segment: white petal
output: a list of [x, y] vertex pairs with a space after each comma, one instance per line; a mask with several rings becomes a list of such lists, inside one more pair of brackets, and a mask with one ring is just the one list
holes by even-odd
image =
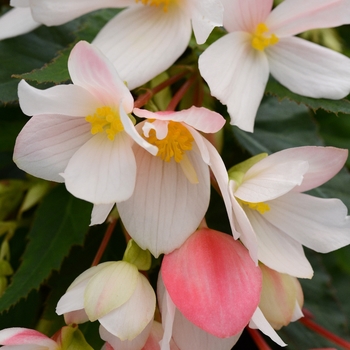
[[147, 326], [153, 318], [156, 304], [156, 296], [149, 282], [143, 275], [139, 273], [138, 280], [135, 291], [129, 300], [118, 308], [99, 319], [100, 322], [107, 331], [118, 337], [123, 341], [128, 339], [131, 340], [138, 336]]
[[30, 8], [25, 8], [27, 7], [22, 8], [18, 7], [10, 10], [4, 14], [0, 18], [0, 40], [2, 40], [24, 34], [30, 32], [41, 25], [35, 21], [32, 16]]
[[129, 200], [117, 204], [120, 216], [128, 232], [143, 249], [149, 249], [153, 255], [157, 257], [162, 253], [168, 253], [177, 248], [194, 232], [203, 218], [208, 207], [210, 191], [208, 166], [203, 161], [201, 156], [194, 149], [186, 153], [195, 170], [199, 181], [199, 184], [191, 184], [186, 177], [181, 168], [173, 159], [169, 162], [165, 162], [158, 157], [154, 157], [141, 148], [134, 145], [138, 171], [134, 193]]
[[291, 321], [292, 322], [294, 322], [298, 320], [303, 317], [304, 317], [304, 315], [301, 309], [297, 300], [296, 299], [295, 306], [295, 307]]
[[231, 124], [236, 125], [243, 130], [252, 132], [256, 113], [263, 95], [269, 74], [269, 68], [267, 59], [265, 53], [253, 49], [251, 45], [251, 38], [250, 34], [241, 32], [235, 32], [227, 35], [221, 38], [209, 47], [205, 51], [199, 58], [199, 67], [201, 75], [207, 82], [210, 88], [211, 94], [219, 99], [222, 103], [227, 105], [229, 113], [231, 117]]
[[249, 325], [249, 327], [254, 329], [259, 328], [259, 330], [269, 337], [280, 346], [285, 346], [288, 344], [285, 344], [268, 322], [262, 313], [259, 307], [258, 307], [253, 316], [251, 321]]
[[320, 98], [339, 99], [345, 97], [350, 92], [350, 59], [343, 55], [329, 49], [296, 37], [283, 38], [275, 45], [269, 47], [265, 50], [269, 61], [271, 73], [281, 84], [285, 86], [293, 92], [301, 95], [316, 98]]
[[242, 184], [237, 189], [234, 194], [235, 197], [248, 202], [257, 203], [271, 200], [283, 195], [293, 189], [296, 185], [300, 185], [303, 179], [303, 175], [308, 169], [308, 162], [299, 160], [300, 161], [282, 161], [281, 163], [275, 162], [274, 158], [270, 159], [267, 157], [257, 163], [248, 170], [244, 176]]
[[30, 5], [30, 0], [10, 0], [10, 6], [17, 7], [29, 7]]
[[93, 208], [91, 216], [91, 220], [90, 227], [91, 225], [102, 224], [107, 219], [108, 215], [112, 209], [115, 203], [107, 203], [109, 204], [104, 204], [94, 205]]
[[336, 27], [341, 25], [350, 23], [350, 2], [347, 0], [307, 0], [285, 0], [274, 9], [269, 16], [266, 22], [270, 32], [274, 33], [279, 37], [291, 36], [305, 31], [311, 29]]
[[182, 350], [226, 350], [230, 349], [235, 345], [239, 338], [241, 334], [241, 332], [238, 334], [228, 338], [219, 338], [199, 328], [192, 323], [183, 316], [177, 308], [176, 310], [175, 317], [173, 327], [173, 338], [178, 347]]
[[91, 138], [90, 127], [83, 118], [73, 118], [57, 115], [39, 115], [31, 118], [21, 131], [17, 138], [13, 157], [15, 162], [19, 168], [34, 176], [52, 181], [63, 182], [63, 178], [59, 175], [66, 167], [70, 159], [77, 150]]
[[265, 212], [264, 217], [271, 223], [300, 243], [318, 252], [326, 253], [340, 248], [350, 243], [350, 218], [347, 214], [347, 208], [339, 199], [327, 199], [314, 197], [306, 194], [291, 192], [269, 203], [271, 211]]
[[70, 21], [85, 14], [101, 8], [116, 7], [123, 7], [129, 5], [131, 1], [123, 0], [98, 0], [100, 1], [92, 0], [73, 0], [75, 1], [67, 0], [30, 0], [34, 18], [39, 22], [48, 26], [59, 25]]
[[264, 214], [259, 214], [257, 211], [246, 209], [246, 213], [256, 234], [258, 249], [258, 259], [267, 266], [281, 273], [285, 273], [300, 278], [312, 278], [313, 274], [313, 270], [309, 262], [305, 256], [303, 249], [300, 243], [296, 241], [274, 226], [264, 219]]
[[243, 0], [245, 1], [237, 0], [221, 0], [224, 6], [224, 28], [230, 32], [239, 31], [243, 31], [253, 33], [259, 23], [264, 23], [271, 10], [273, 4], [273, 0]]
[[95, 135], [78, 150], [70, 160], [65, 170], [61, 175], [64, 177], [67, 190], [77, 197], [96, 204], [109, 204], [125, 200], [131, 196], [134, 188], [136, 172], [136, 165], [131, 146], [131, 140], [125, 131], [118, 133], [113, 141], [109, 140], [104, 133], [99, 133]]
[[191, 34], [191, 28], [190, 19], [181, 12], [176, 6], [169, 8], [168, 12], [164, 12], [160, 7], [139, 5], [135, 6], [123, 11], [111, 20], [99, 33], [93, 42], [113, 63], [122, 79], [127, 82], [127, 86], [131, 90], [147, 82], [171, 66], [175, 61], [185, 50], [189, 42]]
[[72, 311], [64, 314], [64, 320], [67, 325], [73, 324], [81, 324], [89, 321], [89, 318], [84, 309], [79, 309], [81, 310]]
[[83, 117], [95, 112], [96, 108], [100, 106], [97, 100], [86, 90], [82, 87], [70, 84], [71, 85], [59, 85], [43, 90], [37, 89], [31, 86], [22, 79], [18, 87], [18, 93], [20, 106], [23, 112], [28, 116], [43, 114], [58, 114], [70, 116]]
[[202, 45], [206, 40], [214, 27], [223, 25], [223, 7], [220, 1], [214, 0], [208, 0], [204, 1], [200, 0], [194, 0], [186, 2], [188, 12], [190, 15], [192, 22], [193, 29], [197, 43]]
[[110, 61], [102, 54], [98, 48], [84, 41], [80, 41], [75, 46], [71, 52], [68, 62], [68, 69], [73, 83], [86, 89], [103, 105], [112, 107], [113, 106], [118, 110], [121, 102], [126, 113], [131, 113], [133, 106], [133, 97], [128, 89], [120, 78], [116, 70]]

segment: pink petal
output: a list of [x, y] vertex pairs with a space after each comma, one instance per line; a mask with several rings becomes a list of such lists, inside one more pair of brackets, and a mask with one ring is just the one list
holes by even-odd
[[109, 204], [125, 200], [130, 197], [134, 189], [136, 172], [136, 165], [131, 145], [131, 140], [125, 131], [118, 133], [113, 141], [109, 140], [105, 135], [100, 133], [95, 135], [78, 150], [76, 152], [70, 160], [62, 176], [65, 180], [67, 190], [77, 197], [96, 204]]
[[336, 27], [341, 25], [350, 23], [350, 4], [348, 0], [313, 0], [309, 1], [301, 0], [285, 0], [274, 9], [269, 16], [266, 23], [271, 32], [276, 34], [279, 37], [285, 37], [294, 35], [310, 29]]
[[137, 241], [138, 245], [144, 249], [149, 249], [153, 255], [157, 257], [162, 253], [167, 253], [179, 247], [198, 226], [204, 216], [209, 204], [210, 191], [208, 166], [204, 163], [201, 156], [195, 148], [186, 153], [196, 172], [199, 181], [198, 185], [189, 182], [180, 165], [173, 160], [166, 162], [159, 158], [151, 155], [141, 147], [135, 145], [134, 148], [137, 165], [136, 185], [133, 194], [128, 200], [116, 204], [121, 218], [129, 234]]
[[167, 121], [182, 122], [187, 124], [196, 129], [205, 133], [214, 133], [218, 131], [223, 127], [225, 123], [225, 119], [219, 114], [202, 107], [198, 107], [192, 106], [191, 108], [177, 112], [159, 112], [155, 113], [142, 109], [135, 108], [133, 111], [138, 117], [152, 119]]
[[263, 0], [265, 1], [257, 0], [221, 0], [224, 6], [224, 26], [227, 31], [232, 32], [237, 31], [254, 32], [258, 23], [264, 23], [271, 10], [273, 4], [273, 0]]
[[191, 25], [190, 18], [177, 6], [171, 6], [166, 13], [161, 7], [152, 6], [136, 5], [124, 10], [107, 23], [99, 33], [93, 42], [108, 58], [115, 66], [123, 81], [127, 81], [127, 86], [131, 90], [147, 82], [171, 66], [176, 60], [185, 50], [189, 42], [191, 34]]
[[238, 334], [247, 325], [259, 302], [261, 287], [261, 272], [251, 259], [247, 250], [230, 236], [210, 229], [201, 229], [190, 236], [186, 242], [178, 249], [164, 257], [161, 270], [163, 280], [171, 298], [176, 306], [187, 319], [202, 329], [220, 338], [226, 338]]
[[31, 118], [21, 131], [17, 138], [14, 151], [14, 161], [19, 168], [34, 176], [52, 181], [63, 182], [63, 178], [59, 175], [66, 167], [70, 159], [79, 148], [83, 145], [91, 138], [90, 125], [82, 118], [73, 118], [57, 115], [39, 115]]
[[121, 100], [126, 113], [131, 113], [133, 106], [133, 98], [130, 92], [121, 79], [110, 61], [102, 54], [98, 48], [84, 41], [80, 41], [75, 46], [71, 52], [68, 62], [68, 69], [73, 83], [82, 87], [91, 93], [103, 105], [112, 107], [114, 106], [118, 111]]
[[0, 18], [0, 40], [6, 39], [27, 33], [31, 31], [40, 26], [40, 24], [35, 21], [32, 16], [30, 8], [25, 8], [27, 7], [22, 8], [18, 7], [10, 10], [2, 15]]
[[[162, 326], [159, 322], [155, 321], [153, 321], [152, 330], [148, 339], [143, 349], [141, 350], [160, 350], [160, 346], [159, 343], [161, 340], [163, 336], [163, 330]], [[179, 350], [179, 349], [176, 345], [172, 339], [170, 342], [170, 350]]]
[[202, 76], [208, 84], [212, 95], [219, 99], [223, 104], [227, 105], [229, 113], [231, 117], [231, 124], [236, 125], [243, 130], [252, 132], [256, 113], [261, 101], [269, 75], [269, 66], [265, 53], [252, 48], [251, 43], [251, 35], [243, 32], [235, 32], [227, 35], [221, 38], [205, 50], [203, 54], [199, 57], [199, 69]]
[[79, 117], [85, 117], [90, 114], [95, 112], [96, 108], [100, 106], [95, 97], [85, 89], [76, 85], [59, 85], [43, 90], [37, 89], [31, 86], [23, 80], [21, 80], [18, 86], [18, 93], [20, 106], [22, 110], [26, 115], [30, 116], [44, 114], [56, 114]]
[[286, 38], [281, 38], [277, 44], [269, 47], [265, 50], [269, 61], [271, 73], [281, 84], [285, 86], [293, 92], [301, 95], [316, 98], [340, 99], [349, 94], [350, 88], [350, 82], [348, 78], [350, 75], [350, 59], [339, 53], [297, 37], [288, 37]]

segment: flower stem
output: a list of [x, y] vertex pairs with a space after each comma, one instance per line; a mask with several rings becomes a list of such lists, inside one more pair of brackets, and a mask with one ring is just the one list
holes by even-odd
[[258, 330], [249, 328], [250, 327], [246, 327], [246, 331], [247, 330], [257, 346], [259, 350], [272, 350], [269, 346], [265, 341], [261, 334]]
[[102, 241], [94, 259], [91, 266], [95, 266], [99, 263], [102, 256], [104, 252], [111, 237], [113, 231], [115, 227], [117, 222], [117, 218], [113, 218], [110, 222], [108, 226]]

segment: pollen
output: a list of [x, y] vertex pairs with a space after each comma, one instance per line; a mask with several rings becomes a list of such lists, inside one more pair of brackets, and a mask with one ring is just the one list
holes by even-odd
[[135, 0], [137, 4], [139, 2], [140, 2], [144, 5], [153, 6], [160, 7], [158, 6], [163, 6], [163, 11], [166, 12], [168, 11], [168, 8], [172, 0]]
[[168, 125], [168, 133], [165, 138], [161, 140], [157, 139], [155, 130], [151, 129], [149, 133], [149, 137], [145, 139], [150, 143], [158, 147], [158, 151], [157, 156], [166, 162], [170, 162], [172, 157], [178, 163], [180, 163], [184, 156], [186, 151], [191, 150], [194, 139], [188, 129], [180, 123], [176, 122], [170, 121]]
[[267, 47], [271, 45], [276, 45], [274, 44], [278, 43], [279, 39], [275, 34], [267, 35], [266, 34], [269, 30], [265, 23], [259, 23], [257, 26], [255, 31], [253, 35], [252, 34], [252, 39], [251, 44], [253, 48], [257, 50], [262, 51]]
[[96, 134], [100, 132], [106, 132], [108, 138], [112, 141], [114, 140], [116, 134], [124, 130], [123, 124], [120, 119], [119, 113], [114, 110], [109, 106], [105, 106], [96, 109], [96, 111], [93, 115], [89, 115], [84, 119], [91, 124], [91, 134]]
[[258, 203], [248, 202], [237, 198], [238, 202], [242, 205], [240, 206], [244, 205], [248, 206], [250, 209], [258, 211], [260, 214], [264, 214], [266, 212], [270, 210], [270, 209], [269, 205], [263, 202], [256, 202]]

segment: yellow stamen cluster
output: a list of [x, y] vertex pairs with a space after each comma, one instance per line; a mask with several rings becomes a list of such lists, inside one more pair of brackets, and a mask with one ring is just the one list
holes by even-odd
[[135, 0], [137, 4], [139, 2], [140, 2], [145, 5], [154, 6], [163, 6], [163, 11], [166, 12], [168, 11], [169, 4], [170, 4], [172, 0]]
[[237, 198], [238, 202], [242, 205], [246, 205], [251, 209], [258, 211], [260, 214], [264, 214], [266, 212], [270, 210], [270, 209], [269, 205], [263, 202], [254, 203], [245, 201]]
[[158, 147], [159, 151], [156, 155], [166, 162], [170, 162], [171, 158], [174, 158], [177, 163], [180, 163], [184, 156], [185, 152], [192, 149], [192, 143], [194, 140], [191, 134], [186, 127], [181, 124], [181, 123], [170, 121], [168, 125], [168, 133], [166, 137], [162, 140], [157, 139], [155, 130], [151, 129], [149, 133], [149, 137], [145, 139], [150, 143]]
[[265, 36], [265, 33], [269, 31], [268, 27], [263, 23], [259, 23], [256, 28], [254, 35], [253, 33], [251, 44], [253, 48], [257, 50], [262, 51], [268, 46], [271, 45], [275, 45], [279, 41], [278, 37], [274, 34], [272, 34], [269, 36]]
[[85, 119], [87, 122], [91, 123], [91, 132], [93, 135], [102, 132], [106, 132], [108, 137], [112, 142], [114, 139], [116, 134], [124, 130], [123, 124], [120, 119], [119, 113], [113, 110], [108, 106], [97, 108], [96, 112], [92, 115], [88, 115]]

